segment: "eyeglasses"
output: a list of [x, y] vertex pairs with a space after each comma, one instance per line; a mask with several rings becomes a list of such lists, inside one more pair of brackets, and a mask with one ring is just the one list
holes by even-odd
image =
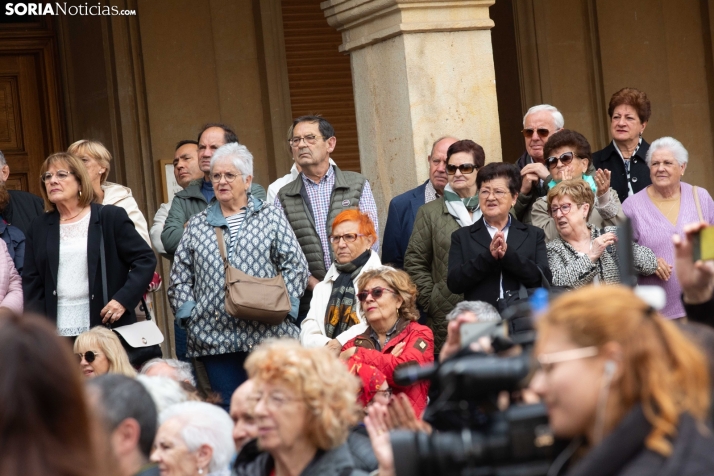
[[571, 211], [572, 207], [572, 204], [562, 204], [564, 205], [551, 207], [550, 212], [551, 216], [554, 217], [556, 216], [558, 211], [560, 211], [564, 217], [566, 215]]
[[393, 392], [392, 388], [389, 388], [385, 390], [378, 390], [374, 393], [376, 394], [380, 394], [384, 395], [387, 399], [390, 399], [393, 394]]
[[555, 364], [570, 361], [593, 357], [599, 353], [597, 346], [588, 346], [590, 347], [579, 348], [546, 354], [537, 355], [537, 362], [540, 368], [547, 374], [551, 372]]
[[447, 164], [446, 167], [447, 174], [451, 175], [455, 174], [457, 170], [460, 170], [462, 174], [467, 175], [465, 174], [470, 174], [474, 172], [474, 170], [479, 170], [474, 164], [470, 164], [466, 163], [467, 164], [455, 165], [451, 164]]
[[223, 177], [225, 179], [227, 183], [232, 183], [238, 176], [243, 174], [225, 173], [215, 173], [211, 175], [211, 181], [215, 183], [219, 183]]
[[487, 189], [483, 190], [479, 190], [479, 195], [484, 196], [482, 197], [487, 198], [493, 195], [496, 199], [500, 200], [504, 198], [508, 192], [500, 189], [492, 191]]
[[558, 157], [554, 156], [550, 157], [546, 160], [546, 166], [550, 169], [556, 166], [559, 161], [565, 166], [571, 163], [574, 157], [578, 157], [574, 152], [570, 151], [564, 153]]
[[540, 137], [544, 139], [548, 137], [550, 135], [550, 131], [548, 129], [542, 128], [533, 129], [531, 128], [526, 128], [522, 130], [524, 137], [528, 139], [532, 138], [533, 134], [535, 133]]
[[65, 170], [59, 170], [54, 174], [50, 172], [46, 172], [40, 176], [42, 182], [45, 183], [51, 181], [52, 177], [56, 175], [58, 181], [63, 181], [67, 179], [72, 173], [72, 172]]
[[362, 237], [367, 235], [362, 234], [349, 233], [341, 235], [329, 235], [329, 239], [332, 244], [338, 244], [341, 238], [347, 243], [351, 243], [356, 241], [357, 237]]
[[357, 297], [360, 302], [364, 302], [368, 297], [371, 294], [375, 300], [381, 298], [384, 292], [388, 292], [393, 294], [397, 294], [397, 292], [387, 288], [376, 287], [370, 290], [365, 290], [358, 293]]
[[288, 142], [291, 147], [299, 147], [300, 142], [304, 140], [307, 145], [314, 145], [318, 141], [319, 137], [312, 135], [308, 135], [303, 137], [295, 137], [288, 139]]
[[76, 353], [77, 359], [78, 357], [78, 361], [80, 364], [83, 359], [87, 361], [87, 363], [91, 363], [95, 361], [96, 357], [96, 356], [102, 354], [98, 351], [88, 351], [84, 353]]
[[297, 401], [298, 399], [290, 397], [281, 393], [276, 392], [267, 394], [260, 393], [256, 394], [256, 404], [265, 398], [265, 404], [269, 409], [274, 410], [278, 410], [288, 403], [292, 401]]

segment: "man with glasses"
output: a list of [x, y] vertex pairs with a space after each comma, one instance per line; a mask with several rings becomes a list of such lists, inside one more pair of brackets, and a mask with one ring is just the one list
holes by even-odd
[[[333, 260], [332, 251], [328, 238], [328, 230], [332, 230], [332, 222], [342, 210], [357, 208], [368, 215], [378, 230], [377, 209], [369, 183], [365, 177], [359, 173], [340, 170], [338, 166], [330, 164], [330, 155], [335, 149], [337, 140], [332, 125], [325, 119], [318, 115], [297, 117], [293, 122], [289, 142], [294, 160], [302, 170], [297, 178], [280, 189], [273, 204], [283, 210], [293, 230], [308, 261], [310, 274], [306, 291], [301, 301], [298, 319], [298, 325], [308, 313], [313, 289], [325, 276]], [[371, 249], [378, 252], [378, 240]]]
[[446, 170], [446, 157], [448, 148], [459, 139], [447, 136], [437, 139], [433, 144], [431, 152], [427, 159], [429, 166], [429, 179], [421, 185], [393, 198], [390, 203], [382, 247], [382, 262], [400, 269], [403, 268], [404, 257], [412, 232], [417, 211], [423, 205], [431, 202], [442, 196], [444, 192], [444, 188], [448, 182], [448, 176]]
[[564, 127], [564, 119], [562, 114], [553, 106], [546, 104], [542, 104], [531, 107], [524, 116], [522, 132], [524, 136], [526, 152], [515, 162], [521, 172], [522, 184], [515, 208], [517, 218], [522, 221], [536, 199], [546, 195], [548, 190], [547, 184], [552, 180], [543, 155], [544, 146], [550, 136]]
[[[172, 259], [183, 234], [183, 230], [189, 218], [205, 209], [215, 196], [212, 183], [209, 176], [211, 159], [215, 151], [220, 147], [228, 143], [239, 143], [238, 137], [235, 132], [225, 124], [209, 123], [204, 126], [198, 137], [198, 153], [199, 167], [204, 177], [193, 181], [183, 190], [176, 194], [173, 200], [161, 235], [161, 239], [167, 256]], [[253, 181], [249, 193], [262, 200], [266, 199], [265, 189]]]

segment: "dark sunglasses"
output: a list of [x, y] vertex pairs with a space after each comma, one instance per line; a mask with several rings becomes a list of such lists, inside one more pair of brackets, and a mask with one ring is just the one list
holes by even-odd
[[564, 166], [571, 163], [574, 157], [578, 157], [572, 152], [566, 152], [558, 157], [554, 156], [550, 157], [546, 160], [546, 165], [548, 169], [555, 167], [559, 160]]
[[365, 290], [358, 293], [357, 297], [360, 302], [364, 302], [370, 294], [376, 299], [380, 299], [385, 291], [390, 293], [397, 294], [396, 291], [389, 289], [380, 287], [376, 287], [370, 290]]
[[474, 173], [473, 172], [478, 169], [474, 164], [470, 164], [466, 163], [467, 164], [455, 165], [451, 164], [447, 164], [446, 167], [447, 174], [451, 175], [455, 174], [457, 170], [460, 170], [463, 175]]
[[542, 138], [546, 138], [550, 135], [550, 131], [548, 129], [542, 128], [534, 129], [526, 128], [528, 129], [523, 129], [522, 132], [525, 138], [529, 139], [532, 137], [535, 132], [538, 136]]
[[92, 363], [97, 358], [95, 357], [101, 353], [97, 351], [88, 351], [84, 353], [77, 353], [75, 354], [77, 357], [80, 364], [83, 358], [89, 363]]

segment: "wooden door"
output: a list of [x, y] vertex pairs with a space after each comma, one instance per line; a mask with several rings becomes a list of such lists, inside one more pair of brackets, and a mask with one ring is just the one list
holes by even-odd
[[32, 55], [0, 56], [0, 149], [3, 153], [10, 168], [11, 173], [6, 185], [8, 189], [24, 190], [40, 195], [39, 170], [44, 160], [49, 153], [43, 131], [40, 104], [41, 90], [38, 84], [36, 58]]
[[24, 190], [40, 196], [39, 171], [43, 162], [51, 153], [64, 150], [63, 125], [60, 112], [61, 108], [57, 85], [57, 69], [55, 39], [52, 23], [41, 17], [36, 23], [22, 24], [0, 24], [0, 147], [10, 168], [10, 176], [6, 185], [9, 189]]

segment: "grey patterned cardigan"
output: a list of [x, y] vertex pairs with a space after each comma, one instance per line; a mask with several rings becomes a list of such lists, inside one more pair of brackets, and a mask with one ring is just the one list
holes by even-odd
[[[551, 285], [576, 288], [592, 283], [597, 275], [601, 284], [616, 284], [620, 282], [618, 259], [615, 251], [604, 251], [598, 261], [593, 263], [587, 255], [582, 255], [569, 244], [559, 236], [546, 245], [550, 270], [553, 277]], [[657, 259], [653, 251], [646, 247], [633, 243], [633, 251], [634, 265], [637, 272], [642, 275], [651, 275], [657, 270]], [[592, 241], [603, 233], [592, 225], [588, 225]], [[612, 226], [604, 227], [604, 233], [611, 232], [616, 233], [618, 227]]]
[[196, 357], [237, 352], [249, 352], [264, 340], [271, 337], [289, 336], [295, 338], [299, 337], [299, 328], [289, 319], [274, 327], [253, 321], [236, 319], [225, 312], [225, 275], [214, 226], [222, 226], [231, 265], [250, 275], [267, 278], [275, 277], [279, 268], [285, 281], [292, 305], [291, 316], [296, 316], [299, 300], [307, 286], [308, 270], [307, 261], [291, 228], [282, 212], [256, 198], [249, 195], [245, 219], [240, 226], [235, 244], [231, 243], [230, 233], [219, 203], [215, 201], [204, 210], [190, 218], [175, 254], [168, 293], [170, 304], [177, 320], [187, 319], [188, 342], [188, 357]]

